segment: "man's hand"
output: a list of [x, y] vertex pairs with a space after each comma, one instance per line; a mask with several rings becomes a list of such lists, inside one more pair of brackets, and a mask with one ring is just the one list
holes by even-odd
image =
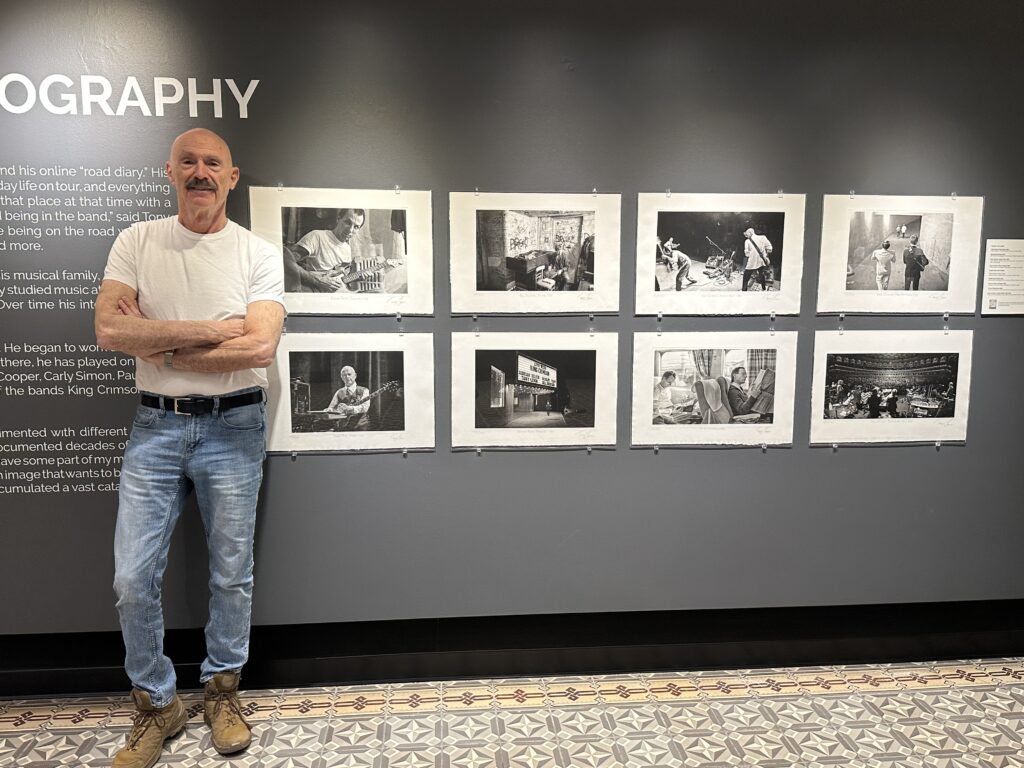
[[332, 293], [340, 290], [345, 287], [343, 280], [315, 274], [316, 273], [308, 273], [310, 280], [313, 284], [315, 289], [319, 292], [325, 292]]

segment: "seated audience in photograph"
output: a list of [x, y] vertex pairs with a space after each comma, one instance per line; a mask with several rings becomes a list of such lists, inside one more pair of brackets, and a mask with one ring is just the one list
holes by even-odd
[[894, 389], [889, 391], [885, 401], [886, 410], [890, 418], [897, 418], [898, 416], [897, 410], [898, 400], [895, 388]]
[[882, 399], [879, 391], [876, 386], [871, 392], [868, 398], [867, 404], [868, 408], [868, 418], [879, 418]]

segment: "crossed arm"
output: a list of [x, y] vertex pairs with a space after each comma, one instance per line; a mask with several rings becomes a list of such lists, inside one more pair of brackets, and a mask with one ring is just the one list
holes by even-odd
[[96, 300], [95, 327], [98, 346], [134, 355], [154, 365], [163, 365], [163, 352], [174, 351], [173, 368], [183, 370], [213, 373], [265, 367], [273, 362], [282, 329], [285, 309], [276, 301], [257, 301], [248, 305], [245, 318], [217, 321], [153, 320], [143, 316], [137, 302], [137, 292], [128, 285], [112, 280], [104, 280]]

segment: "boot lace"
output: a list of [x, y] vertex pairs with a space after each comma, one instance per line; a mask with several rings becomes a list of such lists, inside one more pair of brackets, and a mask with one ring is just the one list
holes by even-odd
[[166, 724], [165, 718], [159, 713], [155, 711], [138, 711], [133, 718], [133, 728], [126, 745], [126, 750], [134, 751], [146, 733], [154, 726], [163, 730]]
[[233, 690], [226, 692], [219, 692], [209, 697], [214, 701], [213, 714], [213, 718], [216, 718], [223, 713], [226, 726], [230, 726], [240, 723], [247, 724], [243, 715], [237, 695]]

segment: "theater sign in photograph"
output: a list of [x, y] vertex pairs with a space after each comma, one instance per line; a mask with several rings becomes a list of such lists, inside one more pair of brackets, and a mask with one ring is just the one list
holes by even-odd
[[453, 446], [541, 446], [606, 445], [615, 443], [615, 372], [617, 345], [615, 333], [454, 333], [452, 345], [452, 414]]

